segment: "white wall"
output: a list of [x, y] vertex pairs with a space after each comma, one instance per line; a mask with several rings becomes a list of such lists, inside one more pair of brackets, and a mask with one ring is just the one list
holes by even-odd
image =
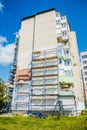
[[33, 38], [33, 34], [34, 20], [33, 18], [29, 18], [31, 19], [27, 19], [23, 21], [22, 22], [21, 29], [19, 34], [20, 36], [19, 46], [18, 55], [18, 65], [17, 63], [18, 66], [19, 71], [21, 69], [29, 68], [30, 67], [29, 64], [31, 62], [32, 52], [32, 48]]
[[49, 12], [45, 12], [47, 13], [40, 14], [35, 17], [35, 22], [36, 20], [35, 25], [35, 36], [34, 47], [34, 51], [41, 50], [49, 49], [52, 48], [56, 48], [57, 44], [56, 35], [56, 15], [55, 17], [56, 12], [55, 11], [51, 11]]
[[70, 32], [69, 37], [70, 35], [70, 42], [71, 56], [72, 63], [73, 77], [74, 84], [73, 91], [75, 92], [76, 96], [77, 103], [84, 102], [84, 98], [83, 87], [81, 75], [80, 66], [78, 53], [78, 49], [77, 45], [76, 36], [75, 32]]

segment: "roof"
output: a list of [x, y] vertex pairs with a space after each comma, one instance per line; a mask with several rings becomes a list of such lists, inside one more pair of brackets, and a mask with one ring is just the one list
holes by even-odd
[[55, 8], [51, 8], [51, 9], [40, 12], [37, 13], [33, 15], [25, 17], [24, 19], [23, 17], [21, 21], [26, 20], [30, 18], [32, 18], [36, 16], [37, 15], [41, 14], [55, 10]]

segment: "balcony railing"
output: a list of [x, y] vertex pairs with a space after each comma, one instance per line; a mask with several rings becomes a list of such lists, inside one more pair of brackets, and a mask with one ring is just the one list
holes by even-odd
[[73, 83], [73, 81], [72, 77], [66, 76], [67, 77], [63, 76], [59, 76], [59, 82], [72, 83]]
[[32, 100], [35, 99], [33, 100], [38, 99], [36, 100], [40, 99], [39, 100], [41, 99], [42, 101], [43, 97], [45, 98], [44, 99], [48, 100], [53, 99], [51, 100], [56, 99], [59, 97], [57, 95], [53, 96], [55, 95], [51, 96], [47, 95], [45, 97], [44, 95], [42, 96], [43, 95], [38, 96], [34, 95], [34, 97], [32, 94], [31, 98]]
[[57, 63], [57, 61], [50, 61], [52, 62], [47, 62], [37, 63], [33, 63], [32, 67], [43, 67], [52, 65], [56, 65]]
[[75, 98], [75, 93], [74, 92], [70, 92], [60, 91], [59, 95], [62, 96], [74, 96]]
[[57, 34], [57, 39], [58, 43], [63, 43], [64, 41], [64, 43], [68, 42], [69, 38], [68, 34], [67, 36], [66, 34], [65, 36], [61, 34], [60, 36], [58, 35]]

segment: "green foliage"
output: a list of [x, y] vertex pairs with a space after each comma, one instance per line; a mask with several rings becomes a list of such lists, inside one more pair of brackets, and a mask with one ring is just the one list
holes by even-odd
[[20, 115], [19, 117], [19, 115], [17, 116], [18, 115], [10, 117], [5, 117], [1, 116], [0, 119], [0, 130], [87, 130], [87, 117], [82, 116], [78, 117], [62, 117], [61, 115], [60, 121], [59, 119], [58, 121], [56, 116], [51, 117], [53, 116], [47, 116], [49, 117], [44, 119], [31, 117], [29, 116], [25, 117]]
[[60, 120], [61, 114], [59, 110], [57, 113], [57, 119]]
[[2, 80], [1, 78], [0, 81], [0, 110], [4, 107], [7, 100], [7, 95], [6, 97], [7, 92], [7, 88], [3, 81]]
[[73, 86], [72, 87], [75, 85], [71, 82], [71, 83], [64, 82], [60, 82], [61, 87], [67, 87], [65, 86], [69, 87]]
[[87, 116], [87, 109], [83, 109], [85, 110], [82, 110], [81, 115]]
[[85, 100], [85, 103], [87, 107], [87, 100]]

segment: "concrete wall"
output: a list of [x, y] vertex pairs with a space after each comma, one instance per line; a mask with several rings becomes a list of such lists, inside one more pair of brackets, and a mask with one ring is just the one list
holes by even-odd
[[[76, 94], [77, 106], [81, 106], [78, 104], [82, 103], [81, 104], [84, 109], [84, 98], [83, 87], [81, 75], [80, 66], [78, 53], [78, 49], [77, 45], [76, 36], [75, 32], [72, 32], [72, 30], [69, 34], [70, 39], [68, 40], [70, 40], [70, 44], [71, 56], [72, 63], [73, 77], [74, 85], [73, 90], [75, 93]], [[83, 101], [83, 106], [82, 104]]]
[[19, 33], [20, 37], [19, 45], [18, 56], [18, 62], [17, 67], [18, 65], [18, 70], [29, 68], [31, 66], [29, 64], [31, 63], [32, 51], [33, 36], [33, 31], [34, 23], [34, 19], [32, 18], [28, 19], [22, 21], [21, 29]]
[[34, 47], [34, 51], [49, 49], [58, 47], [57, 46], [56, 33], [56, 13], [55, 11], [51, 11], [49, 12], [45, 12], [47, 13], [40, 14], [35, 17], [35, 34]]
[[17, 67], [18, 65], [18, 70], [29, 68], [29, 64], [31, 63], [32, 52], [32, 48], [34, 49], [33, 51], [43, 50], [52, 48], [56, 48], [57, 47], [56, 32], [56, 19], [55, 15], [56, 13], [55, 11], [52, 11], [48, 12], [42, 13], [28, 19], [23, 20], [22, 23], [21, 28], [19, 33], [20, 37], [19, 45], [18, 56], [18, 60]]

